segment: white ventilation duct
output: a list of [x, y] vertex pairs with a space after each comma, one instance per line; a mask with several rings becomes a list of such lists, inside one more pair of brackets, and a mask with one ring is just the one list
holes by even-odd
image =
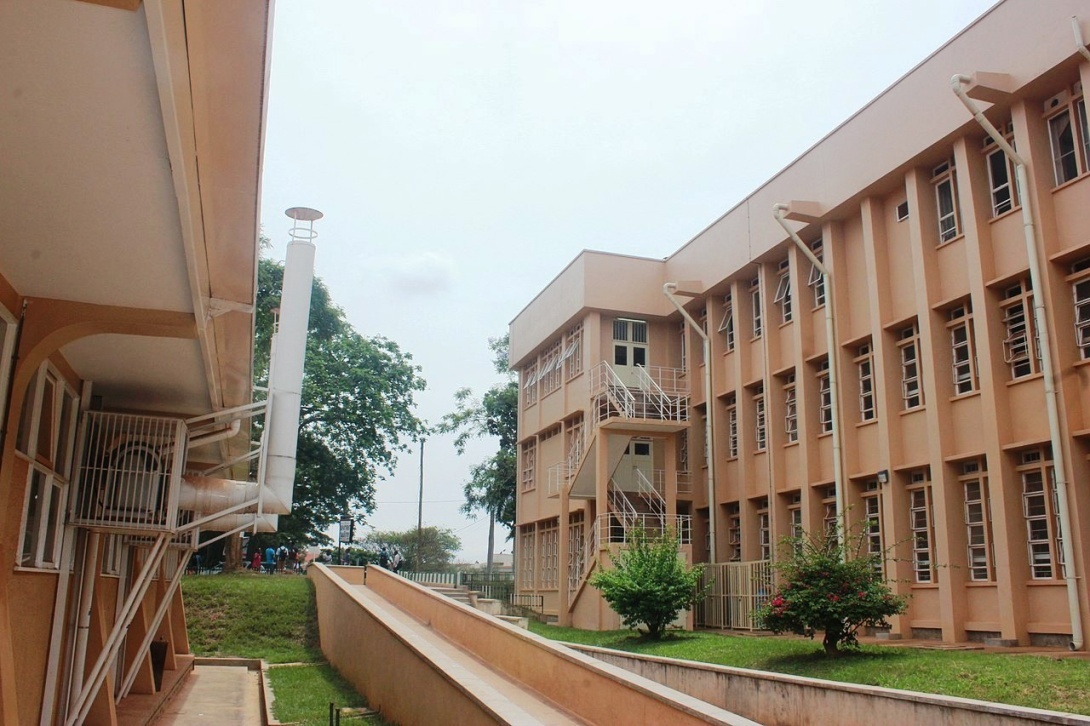
[[283, 278], [279, 322], [273, 341], [270, 367], [263, 475], [259, 479], [267, 485], [262, 494], [262, 512], [274, 514], [289, 514], [292, 505], [301, 397], [312, 285], [315, 248], [312, 241], [316, 236], [312, 223], [322, 217], [322, 212], [297, 206], [285, 212], [295, 223], [291, 231], [292, 239], [287, 248]]

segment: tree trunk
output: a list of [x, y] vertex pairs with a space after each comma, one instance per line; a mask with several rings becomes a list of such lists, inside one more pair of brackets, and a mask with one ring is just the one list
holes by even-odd
[[223, 572], [234, 572], [242, 569], [241, 533], [237, 533], [228, 537], [225, 542]]
[[493, 568], [494, 535], [495, 519], [495, 513], [490, 510], [489, 515], [490, 519], [489, 523], [488, 542], [488, 549], [486, 561], [486, 572], [491, 575]]
[[826, 632], [823, 638], [823, 645], [826, 656], [836, 656], [840, 654], [838, 647], [838, 640], [835, 635]]

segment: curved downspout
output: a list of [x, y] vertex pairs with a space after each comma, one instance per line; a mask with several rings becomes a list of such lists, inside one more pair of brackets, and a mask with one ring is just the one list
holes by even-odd
[[709, 564], [715, 565], [717, 560], [716, 553], [717, 539], [715, 483], [715, 442], [713, 422], [714, 414], [712, 379], [712, 362], [710, 338], [707, 332], [696, 322], [675, 297], [678, 287], [677, 283], [670, 282], [663, 285], [663, 293], [697, 334], [702, 338], [705, 364], [704, 378], [706, 417], [706, 445], [708, 449], [708, 477], [707, 490], [709, 513]]
[[778, 203], [773, 205], [774, 217], [793, 242], [804, 255], [818, 270], [822, 276], [826, 299], [824, 307], [824, 314], [830, 394], [830, 413], [832, 420], [832, 439], [834, 484], [838, 519], [837, 536], [842, 556], [846, 556], [846, 529], [845, 525], [847, 513], [845, 498], [842, 453], [841, 420], [839, 398], [839, 357], [835, 334], [832, 279], [829, 271], [822, 262], [787, 223], [785, 214], [788, 209], [788, 204]]
[[1080, 25], [1077, 16], [1072, 16], [1071, 21], [1078, 52], [1088, 61], [1090, 61], [1090, 49], [1088, 49], [1083, 39]]
[[1026, 249], [1033, 295], [1034, 318], [1037, 328], [1045, 393], [1045, 399], [1054, 464], [1053, 470], [1060, 529], [1063, 565], [1072, 630], [1071, 650], [1083, 650], [1084, 640], [1079, 591], [1075, 571], [1075, 557], [1069, 507], [1069, 496], [1066, 475], [1066, 457], [1060, 421], [1050, 334], [1044, 301], [1044, 293], [1035, 234], [1035, 225], [1028, 193], [1029, 187], [1027, 166], [1024, 160], [1006, 140], [966, 93], [965, 86], [973, 79], [964, 75], [954, 75], [951, 80], [951, 89], [973, 116], [1015, 165], [1017, 185], [1021, 206]]

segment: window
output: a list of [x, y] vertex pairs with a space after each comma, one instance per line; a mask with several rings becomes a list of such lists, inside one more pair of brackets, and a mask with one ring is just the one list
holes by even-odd
[[614, 364], [620, 366], [647, 366], [647, 351], [648, 333], [646, 321], [633, 320], [618, 318], [613, 321]]
[[935, 189], [937, 206], [939, 239], [940, 244], [953, 240], [960, 234], [958, 202], [955, 181], [955, 166], [954, 159], [952, 158], [933, 169], [932, 180]]
[[[814, 307], [817, 308], [824, 306], [826, 293], [825, 288], [825, 280], [823, 275], [817, 265], [811, 264], [811, 267], [808, 279], [808, 285], [813, 289], [814, 303]], [[816, 258], [820, 261], [823, 261], [823, 244], [821, 238], [811, 244], [811, 249]]]
[[523, 399], [524, 407], [528, 407], [536, 404], [538, 392], [536, 385], [539, 379], [536, 362], [527, 367], [523, 372]]
[[836, 498], [836, 490], [835, 486], [829, 486], [824, 491], [822, 500], [823, 508], [823, 529], [826, 537], [833, 537], [837, 536], [839, 526], [839, 517]]
[[519, 581], [521, 589], [533, 589], [535, 584], [535, 528], [532, 524], [522, 526], [518, 544], [520, 553], [519, 562]]
[[523, 492], [535, 489], [536, 457], [536, 441], [531, 440], [522, 444], [521, 488]]
[[981, 459], [965, 462], [962, 466], [962, 473], [959, 478], [964, 494], [964, 518], [968, 537], [967, 554], [970, 579], [974, 581], [992, 581], [994, 577], [990, 506], [985, 460]]
[[540, 550], [539, 555], [539, 581], [541, 589], [557, 589], [559, 585], [559, 561], [558, 556], [559, 530], [556, 520], [550, 523], [542, 525], [538, 538]]
[[898, 345], [900, 354], [901, 368], [902, 397], [904, 409], [909, 410], [922, 406], [923, 400], [919, 372], [919, 337], [917, 325], [914, 323], [900, 331]]
[[117, 534], [111, 534], [103, 536], [103, 552], [101, 568], [101, 574], [109, 576], [119, 576], [121, 571], [123, 555], [123, 535]]
[[680, 353], [680, 369], [684, 371], [688, 370], [688, 347], [687, 330], [688, 324], [683, 320], [678, 326], [677, 330], [678, 334]]
[[752, 309], [752, 326], [753, 338], [759, 338], [762, 334], [762, 321], [761, 304], [760, 281], [759, 277], [752, 279], [750, 286]]
[[817, 376], [819, 397], [818, 416], [819, 425], [821, 433], [829, 433], [833, 431], [832, 408], [832, 396], [829, 371], [829, 361], [827, 357], [818, 366]]
[[736, 458], [738, 455], [739, 442], [738, 429], [738, 414], [735, 394], [731, 392], [726, 399], [727, 437], [727, 452], [728, 458]]
[[1033, 292], [1027, 279], [1008, 288], [1005, 293], [1005, 298], [1000, 304], [1006, 329], [1006, 337], [1003, 344], [1004, 348], [1005, 361], [1009, 364], [1012, 380], [1032, 375], [1038, 371], [1039, 348], [1037, 344], [1037, 333], [1033, 318], [1032, 302]]
[[562, 383], [563, 365], [561, 356], [564, 348], [562, 340], [558, 339], [541, 355], [539, 377], [541, 385], [541, 396], [547, 395], [559, 389]]
[[932, 552], [932, 544], [934, 540], [933, 513], [929, 476], [926, 471], [911, 472], [911, 484], [908, 490], [909, 502], [909, 526], [912, 533], [912, 559], [915, 583], [932, 583], [937, 579]]
[[734, 562], [741, 561], [741, 523], [740, 506], [738, 502], [732, 502], [727, 505], [727, 527], [728, 561]]
[[[708, 309], [705, 307], [700, 310], [700, 313], [698, 319], [701, 329], [705, 336], [707, 336], [708, 330]], [[700, 365], [707, 365], [706, 354], [706, 347], [704, 344], [704, 339], [702, 336], [699, 347], [700, 353]]]
[[801, 493], [795, 492], [790, 498], [787, 508], [788, 514], [790, 533], [790, 537], [798, 539], [805, 536], [805, 532], [803, 528], [801, 502]]
[[1071, 267], [1072, 278], [1070, 278], [1074, 299], [1074, 321], [1076, 344], [1082, 359], [1090, 359], [1090, 257], [1074, 263]]
[[896, 220], [899, 222], [905, 221], [909, 215], [909, 206], [907, 200], [897, 205], [896, 210]]
[[575, 468], [582, 459], [585, 448], [585, 442], [583, 414], [579, 413], [577, 417], [572, 422], [568, 424], [565, 434], [566, 439], [567, 463], [569, 469], [573, 474]]
[[1048, 122], [1051, 153], [1054, 170], [1055, 185], [1058, 186], [1074, 179], [1087, 170], [1087, 162], [1090, 157], [1090, 137], [1087, 132], [1087, 119], [1081, 84], [1076, 84], [1073, 89], [1063, 91], [1045, 102], [1045, 114], [1056, 112], [1048, 118]]
[[977, 389], [976, 359], [972, 325], [971, 303], [967, 302], [950, 310], [948, 314], [949, 321], [946, 325], [951, 341], [953, 383], [955, 395], [971, 393]]
[[565, 334], [565, 346], [561, 358], [561, 362], [565, 367], [565, 376], [569, 380], [583, 372], [583, 352], [582, 348], [583, 338], [583, 323], [577, 323]]
[[783, 387], [785, 402], [785, 430], [787, 442], [792, 443], [798, 441], [798, 430], [796, 396], [795, 376], [793, 373], [787, 375]]
[[[1009, 211], [1018, 205], [1017, 190], [1015, 182], [1015, 168], [1013, 163], [1004, 151], [998, 147], [992, 137], [987, 137], [984, 142], [989, 178], [992, 208], [992, 216], [997, 217]], [[1004, 128], [1004, 139], [1013, 146], [1013, 126], [1009, 121]]]
[[789, 260], [783, 260], [779, 266], [779, 280], [773, 303], [780, 305], [781, 310], [782, 323], [792, 322], [792, 305]]
[[1062, 533], [1059, 522], [1054, 473], [1051, 461], [1047, 460], [1045, 449], [1035, 449], [1021, 453], [1021, 465], [1017, 468], [1022, 482], [1023, 511], [1027, 530], [1027, 548], [1031, 575], [1032, 579], [1053, 579], [1061, 576], [1060, 569], [1063, 563], [1062, 554]]
[[875, 569], [880, 575], [883, 571], [884, 555], [880, 485], [875, 479], [863, 483], [862, 501], [865, 519], [864, 526], [864, 539], [867, 555], [875, 559]]
[[869, 343], [858, 347], [854, 361], [857, 367], [859, 382], [859, 397], [860, 421], [870, 421], [876, 419], [875, 396], [873, 382], [873, 354]]
[[732, 298], [729, 293], [723, 298], [724, 314], [719, 326], [718, 331], [723, 335], [726, 353], [734, 350], [735, 346], [735, 338], [733, 308]]
[[11, 365], [14, 349], [14, 344], [16, 325], [4, 306], [0, 305], [0, 411], [5, 410], [5, 404], [12, 372]]
[[758, 531], [759, 555], [759, 559], [764, 560], [770, 560], [772, 555], [771, 548], [771, 534], [770, 523], [769, 502], [768, 498], [763, 498], [757, 501]]
[[763, 386], [757, 386], [753, 397], [755, 408], [755, 451], [762, 452], [766, 450], [767, 442], [766, 417], [765, 403]]
[[75, 441], [76, 421], [78, 417], [78, 399], [74, 391], [49, 364], [42, 364], [29, 386], [16, 438], [17, 448], [30, 462], [18, 561], [19, 566], [54, 569], [59, 567], [61, 536]]

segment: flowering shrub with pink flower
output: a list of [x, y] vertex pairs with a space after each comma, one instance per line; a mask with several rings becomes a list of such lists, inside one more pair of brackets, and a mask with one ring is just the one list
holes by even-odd
[[813, 539], [805, 535], [785, 539], [781, 548], [784, 558], [774, 563], [782, 585], [757, 612], [759, 625], [776, 633], [791, 632], [813, 638], [818, 631], [823, 632], [823, 647], [827, 654], [837, 654], [841, 646], [854, 647], [858, 645], [856, 634], [861, 627], [888, 627], [887, 617], [905, 612], [908, 603], [905, 597], [894, 595], [881, 574], [882, 555], [863, 553], [860, 547], [847, 547], [855, 551], [845, 558], [845, 548], [834, 534]]

